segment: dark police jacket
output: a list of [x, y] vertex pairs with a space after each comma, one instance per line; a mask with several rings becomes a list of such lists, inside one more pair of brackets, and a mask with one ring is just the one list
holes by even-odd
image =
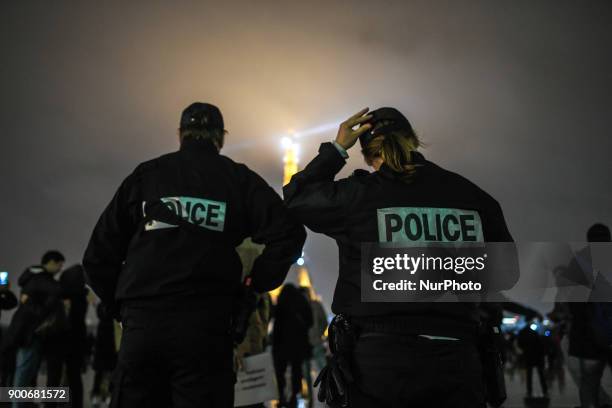
[[[305, 236], [303, 227], [290, 219], [282, 200], [264, 180], [245, 166], [219, 154], [209, 141], [185, 140], [178, 151], [141, 164], [124, 181], [96, 225], [83, 260], [87, 282], [104, 303], [112, 305], [128, 300], [173, 298], [216, 299], [229, 305], [240, 284], [242, 267], [235, 249], [249, 235], [255, 243], [265, 244], [265, 249], [255, 262], [252, 271], [254, 289], [258, 291], [267, 291], [279, 286], [285, 278], [290, 266], [300, 255]], [[176, 218], [162, 221], [146, 213], [152, 204], [161, 203], [165, 211]], [[224, 304], [215, 303], [220, 309]]]
[[[332, 306], [333, 313], [360, 317], [377, 316], [379, 321], [394, 315], [395, 320], [401, 319], [403, 329], [419, 334], [460, 337], [473, 334], [479, 323], [477, 304], [429, 303], [381, 303], [361, 302], [360, 282], [361, 242], [384, 242], [470, 240], [478, 238], [491, 242], [511, 242], [512, 238], [508, 230], [499, 204], [490, 196], [471, 182], [428, 161], [418, 152], [413, 152], [412, 159], [418, 165], [415, 180], [409, 184], [402, 182], [385, 164], [374, 174], [359, 169], [351, 177], [334, 181], [335, 176], [346, 163], [332, 143], [322, 143], [317, 156], [300, 172], [296, 174], [284, 189], [284, 197], [290, 211], [311, 230], [325, 234], [335, 239], [339, 248], [339, 275]], [[403, 228], [405, 216], [413, 216], [429, 225], [410, 231]], [[464, 229], [460, 220], [469, 218], [471, 223]], [[514, 282], [518, 276], [508, 276], [509, 281]], [[450, 217], [450, 221], [438, 217], [442, 216]], [[427, 219], [437, 217], [437, 221]]]

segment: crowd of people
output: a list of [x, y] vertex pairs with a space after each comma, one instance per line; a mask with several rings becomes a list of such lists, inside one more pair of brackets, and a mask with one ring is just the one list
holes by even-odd
[[[12, 290], [9, 283], [0, 288], [1, 308], [7, 310], [16, 308], [9, 325], [3, 333], [1, 351], [1, 385], [7, 387], [30, 387], [38, 385], [52, 387], [69, 386], [71, 407], [78, 408], [84, 406], [84, 396], [83, 375], [90, 364], [95, 372], [94, 386], [90, 393], [94, 402], [108, 398], [108, 384], [116, 359], [113, 318], [105, 312], [103, 304], [97, 302], [98, 321], [95, 337], [86, 325], [86, 315], [91, 303], [96, 303], [86, 287], [83, 269], [79, 263], [63, 270], [65, 259], [61, 252], [53, 250], [43, 254], [40, 264], [28, 267], [19, 277], [17, 295]], [[44, 385], [38, 382], [41, 371], [47, 373]], [[27, 404], [14, 402], [12, 407], [27, 406]], [[58, 406], [57, 402], [50, 402], [45, 405], [51, 407]], [[104, 390], [103, 383], [107, 384]]]
[[[427, 160], [418, 150], [421, 143], [407, 118], [395, 108], [363, 109], [341, 123], [335, 141], [321, 144], [318, 155], [284, 187], [283, 200], [258, 174], [220, 154], [226, 132], [221, 110], [211, 104], [195, 102], [182, 111], [179, 130], [180, 150], [139, 165], [123, 182], [95, 226], [82, 263], [62, 271], [66, 259], [59, 251], [50, 251], [19, 277], [19, 295], [11, 295], [9, 286], [1, 290], [2, 307], [17, 307], [2, 342], [2, 384], [18, 387], [35, 386], [44, 363], [47, 386], [67, 385], [71, 392], [71, 407], [84, 406], [83, 372], [93, 354], [94, 383], [91, 395], [95, 406], [107, 402], [110, 381], [113, 407], [233, 407], [236, 375], [244, 359], [271, 348], [280, 407], [297, 408], [299, 396], [313, 398], [311, 373], [320, 371], [318, 398], [332, 406], [369, 407], [421, 406], [470, 407], [500, 406], [506, 398], [499, 338], [504, 309], [527, 315], [538, 313], [510, 302], [366, 302], [362, 297], [362, 243], [374, 242], [408, 248], [441, 242], [513, 244], [500, 204], [472, 182]], [[601, 375], [610, 358], [612, 310], [607, 303], [559, 303], [549, 318], [569, 324], [569, 354], [579, 361], [576, 376], [582, 408], [602, 408]], [[268, 293], [285, 282], [289, 269], [299, 259], [306, 237], [305, 227], [335, 239], [339, 250], [339, 273], [332, 304], [333, 320], [328, 324], [326, 311], [310, 288], [285, 283], [274, 303]], [[548, 395], [544, 358], [550, 348], [530, 326], [516, 335], [505, 351], [518, 349], [527, 378], [527, 396], [533, 396], [533, 372], [537, 372], [543, 397]], [[513, 248], [495, 268], [489, 291], [500, 292], [512, 288], [520, 278], [518, 256]], [[357, 142], [372, 173], [362, 170], [345, 179], [335, 180]], [[588, 242], [611, 242], [609, 228], [598, 223], [589, 230]], [[95, 337], [89, 337], [85, 317], [91, 303], [97, 304], [98, 324]], [[575, 275], [590, 274], [586, 251], [566, 269]], [[325, 346], [326, 329], [331, 341]]]
[[[89, 292], [84, 280], [83, 268], [77, 264], [63, 270], [64, 257], [59, 251], [47, 251], [38, 265], [28, 267], [19, 278], [17, 295], [11, 288], [10, 283], [0, 286], [0, 309], [5, 310], [17, 309], [2, 337], [0, 382], [2, 386], [24, 387], [37, 385], [41, 368], [46, 374], [46, 386], [70, 386], [72, 407], [82, 407], [84, 403], [83, 376], [88, 368], [93, 369], [94, 375], [89, 397], [93, 407], [107, 406], [110, 401], [109, 388], [117, 357], [116, 337], [117, 325], [111, 312]], [[573, 303], [559, 304], [547, 315], [548, 325], [542, 326], [543, 315], [522, 305], [506, 304], [500, 308], [522, 314], [528, 323], [520, 330], [510, 330], [505, 333], [503, 350], [507, 377], [512, 380], [518, 375], [526, 386], [526, 397], [548, 397], [550, 388], [557, 384], [559, 392], [564, 392], [566, 367], [579, 388], [581, 400], [598, 407], [610, 406], [610, 397], [600, 385], [605, 365], [612, 367], [612, 357], [598, 341], [606, 327], [594, 327], [603, 324], [592, 317], [599, 304]], [[321, 371], [326, 364], [329, 351], [326, 342], [328, 316], [320, 300], [311, 287], [299, 287], [287, 282], [282, 288], [275, 303], [267, 293], [258, 296], [256, 308], [250, 317], [246, 338], [235, 349], [235, 370], [240, 370], [243, 358], [272, 350], [280, 406], [297, 407], [298, 398], [305, 397], [313, 404], [313, 375]], [[250, 241], [239, 248], [245, 274], [249, 271], [255, 258], [260, 252]], [[97, 318], [96, 329], [86, 327], [86, 315], [89, 307], [95, 307]], [[607, 237], [593, 237], [594, 233], [606, 234], [606, 228], [596, 225], [588, 237], [593, 240]], [[538, 378], [539, 392], [533, 392], [534, 372]], [[563, 340], [569, 337], [569, 350], [563, 350]], [[261, 403], [250, 408], [264, 407]], [[52, 408], [56, 403], [47, 403]], [[575, 359], [574, 365], [568, 357]]]
[[[504, 335], [502, 348], [505, 361], [505, 371], [508, 378], [513, 381], [518, 377], [526, 386], [526, 399], [548, 399], [554, 386], [557, 393], [564, 393], [568, 382], [567, 374], [578, 389], [579, 407], [612, 408], [612, 398], [609, 391], [602, 386], [602, 380], [606, 367], [612, 368], [612, 355], [610, 346], [612, 342], [612, 310], [610, 303], [594, 301], [588, 302], [563, 302], [557, 301], [545, 316], [524, 306], [515, 305], [509, 308], [512, 316], [522, 315], [527, 323], [519, 330], [511, 327]], [[590, 250], [586, 247], [576, 253], [569, 264], [556, 267], [552, 272], [558, 280], [562, 274], [567, 279], [566, 286], [570, 281], [579, 290], [591, 285], [596, 277], [590, 267], [592, 263]], [[610, 228], [598, 222], [590, 227], [586, 237], [588, 242], [592, 244], [611, 242]], [[537, 378], [539, 391], [534, 391], [534, 373]]]
[[[39, 265], [30, 266], [19, 276], [17, 295], [9, 283], [0, 286], [0, 310], [15, 310], [9, 326], [0, 335], [2, 339], [0, 366], [1, 386], [14, 387], [46, 386], [51, 387], [66, 386], [70, 388], [70, 408], [84, 407], [85, 398], [89, 398], [92, 408], [108, 406], [110, 402], [111, 377], [117, 361], [117, 337], [122, 332], [110, 310], [91, 293], [85, 283], [82, 265], [77, 264], [63, 270], [65, 258], [58, 250], [45, 252]], [[289, 283], [284, 285], [275, 304], [268, 293], [259, 295], [256, 308], [250, 317], [246, 338], [235, 348], [236, 370], [240, 370], [242, 359], [272, 349], [281, 403], [296, 407], [298, 397], [304, 394], [303, 383], [312, 397], [312, 374], [321, 370], [326, 362], [325, 334], [328, 322], [324, 306], [311, 287], [298, 287]], [[95, 309], [97, 317], [95, 327], [86, 327], [86, 315], [90, 307]], [[84, 392], [84, 377], [88, 369], [93, 371], [93, 379], [89, 393]], [[252, 245], [247, 243], [240, 248], [246, 270], [249, 269], [248, 252]], [[289, 367], [291, 375], [291, 395], [286, 395], [285, 375]], [[49, 402], [45, 407], [55, 407], [57, 403]], [[25, 405], [14, 403], [14, 407]]]

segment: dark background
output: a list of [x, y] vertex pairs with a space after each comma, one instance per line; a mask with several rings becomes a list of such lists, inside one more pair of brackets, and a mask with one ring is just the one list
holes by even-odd
[[[38, 262], [43, 251], [54, 247], [66, 253], [68, 265], [79, 261], [96, 219], [124, 177], [140, 162], [177, 148], [176, 130], [181, 109], [195, 100], [216, 103], [223, 111], [229, 133], [225, 153], [262, 174], [270, 184], [280, 189], [282, 174], [280, 138], [292, 131], [301, 132], [301, 164], [313, 157], [320, 142], [333, 139], [338, 122], [362, 107], [396, 106], [406, 114], [428, 146], [423, 151], [428, 158], [473, 180], [500, 201], [515, 239], [526, 241], [583, 241], [587, 227], [597, 220], [612, 224], [611, 152], [612, 82], [612, 2], [542, 1], [404, 1], [214, 2], [103, 2], [93, 3], [6, 1], [0, 7], [0, 173], [1, 199], [0, 270], [10, 271], [13, 282], [26, 266]], [[325, 237], [310, 234], [305, 251], [315, 286], [329, 305], [337, 273], [336, 246]], [[364, 165], [357, 151], [351, 151], [352, 157], [343, 174]]]

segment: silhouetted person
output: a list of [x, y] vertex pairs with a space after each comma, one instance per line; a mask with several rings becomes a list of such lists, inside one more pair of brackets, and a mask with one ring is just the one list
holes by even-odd
[[[334, 339], [330, 364], [319, 378], [328, 403], [343, 405], [348, 394], [350, 407], [441, 406], [484, 406], [485, 390], [482, 375], [482, 368], [494, 367], [498, 375], [499, 364], [482, 364], [478, 340], [481, 323], [476, 302], [447, 303], [403, 302], [364, 302], [362, 297], [366, 288], [362, 287], [362, 243], [391, 243], [405, 247], [427, 246], [432, 242], [448, 241], [469, 243], [512, 242], [500, 205], [488, 194], [464, 178], [429, 161], [417, 150], [421, 144], [408, 119], [396, 109], [387, 107], [368, 113], [366, 108], [341, 123], [334, 143], [321, 143], [318, 155], [283, 188], [284, 198], [291, 213], [309, 229], [333, 238], [339, 249], [339, 271], [332, 307], [336, 317], [331, 325]], [[351, 177], [335, 180], [336, 176], [345, 165], [351, 148], [359, 141], [363, 158], [375, 171], [356, 170]], [[496, 265], [494, 290], [506, 290], [518, 279], [517, 259], [505, 259], [506, 263]], [[450, 223], [457, 225], [459, 219], [469, 220], [474, 229], [461, 231], [460, 226], [449, 227]], [[354, 341], [354, 332], [360, 333], [359, 341]], [[344, 396], [333, 398], [348, 389]]]
[[[15, 359], [15, 351], [4, 346], [3, 332], [0, 329], [0, 386], [5, 387], [10, 385], [10, 380], [14, 371]], [[2, 310], [10, 310], [17, 307], [18, 301], [16, 296], [10, 289], [10, 281], [5, 285], [0, 285], [0, 315]]]
[[[54, 276], [61, 271], [65, 260], [64, 256], [58, 251], [49, 251], [43, 255], [40, 266], [33, 266], [27, 269], [20, 277], [18, 282], [22, 288], [19, 307], [14, 315], [9, 328], [10, 343], [17, 347], [16, 365], [13, 383], [13, 387], [28, 387], [34, 385], [43, 354], [45, 344], [61, 334], [66, 328], [66, 321], [61, 286]], [[20, 403], [14, 402], [12, 407], [16, 408], [24, 405]], [[57, 386], [58, 385], [48, 381], [48, 386]]]
[[[279, 295], [275, 311], [272, 348], [279, 392], [279, 398], [281, 405], [293, 408], [297, 407], [297, 395], [301, 392], [302, 370], [302, 365], [310, 353], [309, 330], [313, 323], [313, 318], [311, 308], [307, 299], [294, 284], [286, 284]], [[285, 376], [288, 366], [291, 366], [291, 384], [292, 394], [288, 403], [285, 394], [285, 387], [286, 383]]]
[[326, 366], [326, 351], [323, 337], [328, 325], [327, 315], [324, 307], [321, 301], [317, 297], [312, 287], [301, 286], [300, 290], [309, 302], [313, 317], [313, 324], [309, 330], [309, 354], [305, 361], [304, 368], [304, 375], [308, 388], [310, 398], [308, 402], [310, 408], [314, 407], [314, 395], [312, 371], [313, 366], [312, 363], [314, 362], [317, 374]]
[[[201, 408], [205, 404], [209, 407], [233, 408], [234, 392], [233, 348], [238, 330], [234, 313], [242, 286], [248, 286], [247, 291], [266, 292], [279, 286], [300, 254], [305, 238], [305, 229], [291, 218], [277, 193], [255, 172], [221, 154], [226, 132], [222, 114], [215, 105], [196, 102], [187, 107], [181, 115], [179, 133], [180, 149], [140, 164], [124, 181], [96, 224], [83, 259], [87, 281], [93, 290], [123, 325], [123, 330], [113, 391], [113, 406], [122, 408], [147, 407]], [[266, 247], [254, 262], [250, 278], [243, 284], [241, 280], [241, 263], [235, 249], [247, 237]]]
[[[502, 325], [504, 311], [515, 315], [523, 315], [527, 321], [537, 318], [542, 319], [542, 315], [537, 311], [527, 306], [511, 301], [504, 296], [505, 295], [498, 295], [500, 302], [483, 302], [479, 308], [480, 315], [483, 327], [487, 327], [491, 328], [495, 327], [500, 328]], [[496, 336], [494, 340], [497, 342], [497, 346], [501, 353], [504, 361], [506, 361], [508, 348], [503, 336]]]
[[[607, 334], [612, 328], [606, 323], [606, 319], [598, 318], [604, 314], [610, 314], [610, 303], [584, 302], [570, 302], [569, 307], [571, 318], [569, 337], [569, 355], [578, 358], [578, 382], [580, 398], [582, 408], [598, 408], [601, 402], [600, 397], [601, 379], [610, 353], [609, 348], [610, 342]], [[592, 262], [590, 248], [586, 247], [577, 253], [575, 258], [571, 262], [567, 269], [568, 275], [573, 282], [583, 282], [585, 286], [590, 286], [593, 282]], [[610, 229], [605, 225], [597, 223], [590, 227], [587, 233], [587, 242], [611, 242]]]
[[[83, 266], [76, 264], [65, 270], [60, 277], [60, 284], [62, 288], [62, 296], [69, 301], [69, 308], [68, 315], [69, 329], [64, 335], [56, 338], [54, 343], [48, 345], [48, 353], [47, 364], [48, 376], [53, 377], [53, 383], [59, 383], [65, 366], [68, 383], [71, 392], [70, 399], [72, 408], [81, 408], [83, 404], [83, 394], [82, 371], [84, 367], [87, 342], [87, 332], [85, 319], [88, 307], [87, 298], [88, 291], [85, 286]], [[56, 404], [47, 404], [51, 407], [59, 406]]]
[[542, 337], [528, 325], [520, 331], [518, 337], [518, 346], [522, 349], [525, 365], [527, 372], [527, 397], [533, 397], [533, 369], [536, 368], [543, 394], [546, 398], [548, 395], [548, 390], [544, 373], [546, 350]]

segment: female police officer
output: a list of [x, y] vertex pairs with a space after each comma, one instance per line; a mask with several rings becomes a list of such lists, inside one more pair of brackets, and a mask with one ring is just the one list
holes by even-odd
[[[478, 310], [476, 304], [419, 302], [403, 303], [362, 302], [360, 290], [361, 242], [390, 242], [399, 243], [445, 241], [450, 232], [457, 241], [485, 240], [492, 242], [512, 242], [498, 202], [471, 182], [428, 161], [416, 150], [421, 144], [407, 119], [395, 108], [382, 108], [369, 113], [365, 108], [341, 124], [335, 142], [321, 144], [318, 155], [284, 188], [285, 200], [292, 214], [313, 231], [325, 234], [335, 239], [339, 247], [340, 269], [332, 306], [333, 313], [343, 316], [336, 324], [337, 339], [333, 343], [335, 358], [323, 374], [323, 383], [319, 395], [333, 406], [368, 407], [485, 407], [481, 364], [475, 341], [479, 325]], [[397, 223], [386, 222], [381, 217], [390, 213], [403, 218], [416, 214], [415, 220], [455, 215], [455, 220], [472, 213], [475, 221], [465, 230], [454, 224], [451, 232], [448, 223], [423, 221], [428, 227], [406, 231]], [[351, 177], [334, 181], [335, 176], [345, 164], [348, 151], [356, 142], [359, 138], [366, 163], [375, 169], [372, 174], [359, 169]]]

